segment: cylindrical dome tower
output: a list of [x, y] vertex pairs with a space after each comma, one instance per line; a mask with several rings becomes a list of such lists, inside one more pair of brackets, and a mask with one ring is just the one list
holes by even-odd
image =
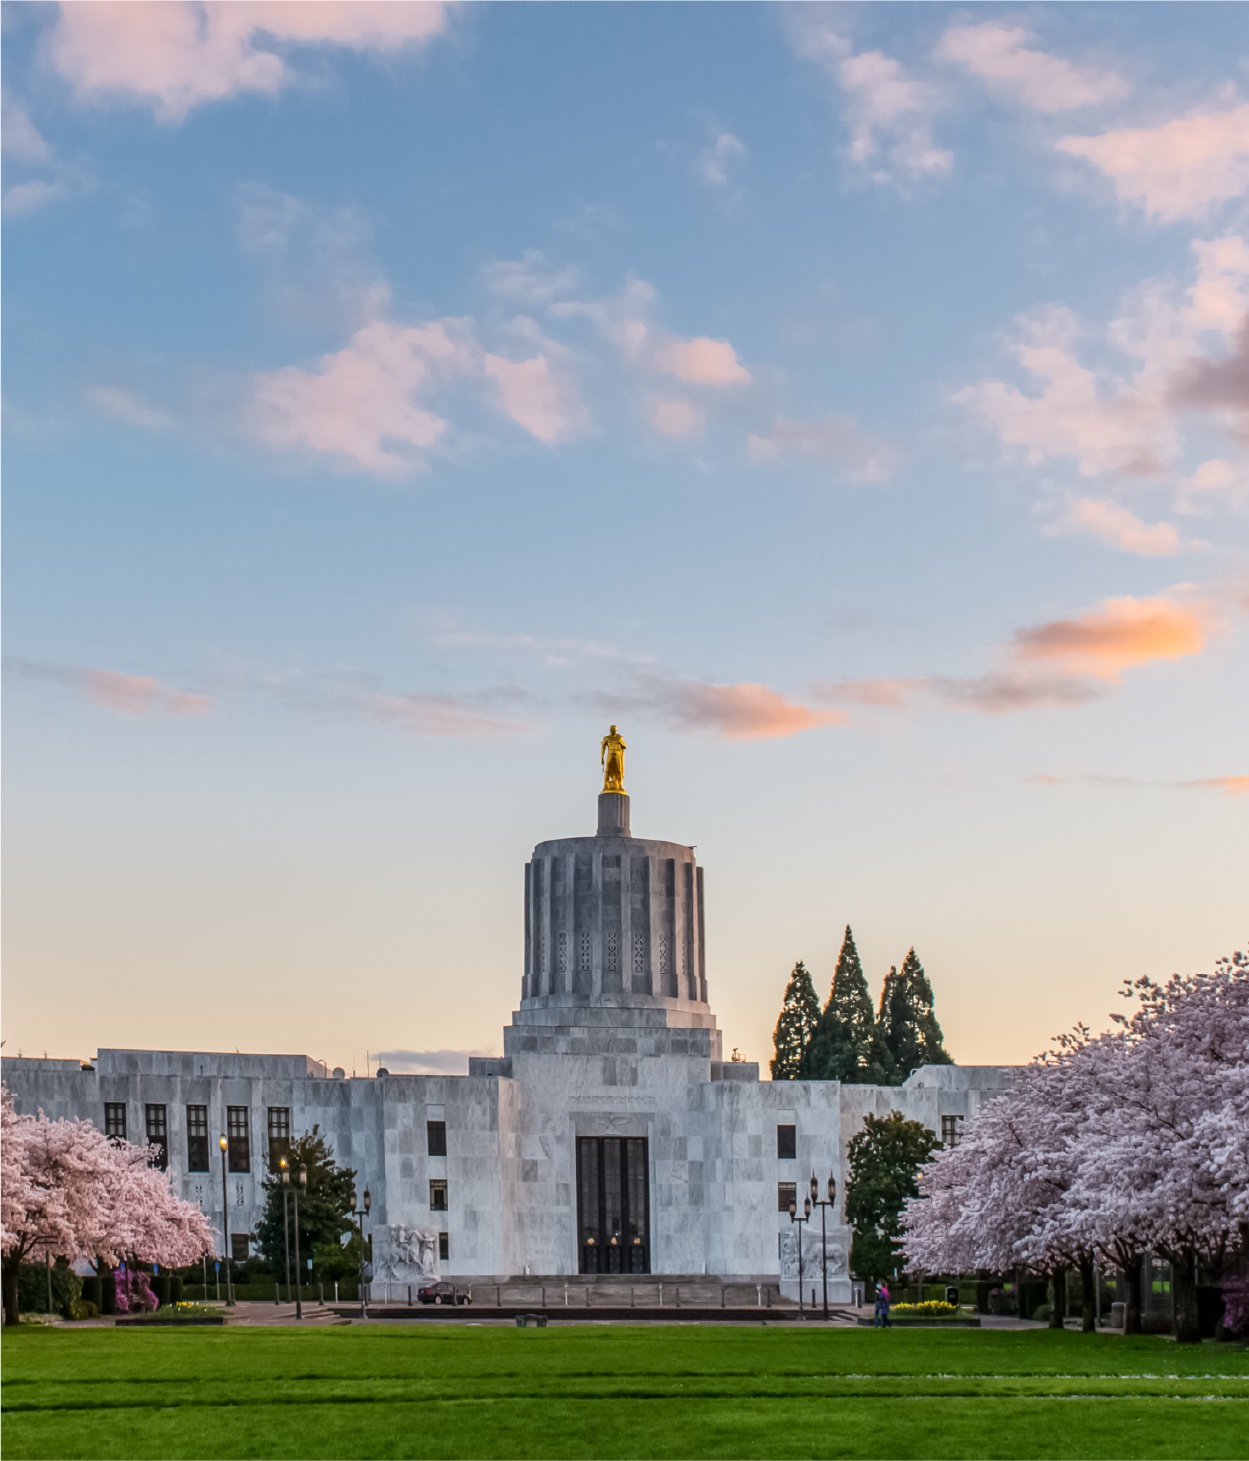
[[525, 870], [525, 952], [521, 1002], [505, 1041], [505, 1049], [538, 1048], [532, 1040], [516, 1039], [520, 1029], [596, 1031], [605, 1036], [630, 1029], [706, 1031], [708, 1037], [694, 1042], [718, 1060], [720, 1039], [708, 1001], [705, 962], [703, 876], [690, 846], [630, 836], [629, 798], [623, 787], [623, 745], [620, 741], [614, 774], [609, 749], [605, 749], [608, 788], [599, 795], [597, 835], [538, 843]]

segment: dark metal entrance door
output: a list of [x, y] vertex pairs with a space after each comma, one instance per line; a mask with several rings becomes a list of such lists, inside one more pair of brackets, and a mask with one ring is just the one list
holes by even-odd
[[648, 1139], [639, 1137], [579, 1137], [577, 1143], [579, 1271], [583, 1273], [650, 1273], [648, 1177]]

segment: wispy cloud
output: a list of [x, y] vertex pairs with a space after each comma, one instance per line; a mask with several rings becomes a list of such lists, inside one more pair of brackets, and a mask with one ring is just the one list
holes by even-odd
[[112, 670], [66, 665], [5, 655], [4, 670], [6, 675], [28, 682], [50, 684], [69, 690], [104, 708], [125, 716], [140, 717], [152, 714], [164, 714], [182, 717], [199, 717], [207, 714], [214, 708], [214, 698], [206, 694], [171, 688], [152, 676], [128, 674]]
[[955, 25], [946, 31], [936, 49], [936, 58], [957, 65], [1024, 107], [1041, 113], [1053, 113], [1109, 103], [1126, 97], [1130, 89], [1127, 82], [1113, 70], [1075, 63], [1031, 45], [1033, 33], [1024, 26], [995, 21]]
[[1198, 410], [1229, 413], [1236, 421], [1238, 433], [1249, 443], [1249, 314], [1246, 314], [1235, 340], [1234, 348], [1222, 357], [1193, 360], [1176, 381], [1175, 399], [1182, 406]]
[[729, 185], [731, 167], [745, 155], [746, 149], [740, 139], [730, 132], [724, 131], [718, 133], [712, 142], [698, 152], [695, 161], [695, 172], [701, 183], [708, 188], [722, 190]]
[[1120, 681], [1125, 670], [1151, 663], [1173, 661], [1202, 653], [1216, 618], [1207, 604], [1160, 596], [1148, 599], [1120, 598], [1107, 600], [1081, 614], [1020, 628], [1001, 652], [1001, 666], [980, 675], [952, 676], [882, 677], [821, 682], [813, 688], [817, 698], [829, 704], [900, 711], [925, 698], [951, 708], [995, 715], [1034, 710], [1076, 708], [1108, 694]]
[[52, 159], [52, 150], [31, 119], [25, 108], [6, 94], [0, 105], [0, 146], [5, 154], [20, 161], [35, 163], [45, 163]]
[[815, 709], [787, 699], [771, 687], [755, 682], [719, 684], [657, 673], [638, 677], [621, 694], [595, 697], [605, 708], [615, 713], [627, 707], [657, 715], [679, 731], [709, 733], [725, 740], [746, 741], [785, 738], [806, 730], [843, 723], [848, 717], [841, 711]]
[[463, 321], [448, 320], [409, 326], [379, 320], [356, 331], [347, 347], [322, 357], [313, 368], [293, 366], [252, 376], [248, 425], [257, 439], [274, 448], [293, 448], [326, 454], [343, 464], [385, 477], [401, 477], [423, 466], [428, 452], [447, 429], [448, 421], [427, 405], [429, 395], [440, 382], [470, 372], [477, 356], [470, 329]]
[[789, 34], [797, 54], [820, 65], [837, 87], [850, 137], [846, 153], [852, 164], [873, 182], [902, 184], [948, 173], [953, 165], [952, 153], [935, 145], [931, 123], [940, 104], [938, 91], [928, 83], [910, 74], [899, 61], [879, 50], [856, 52], [836, 19], [837, 12], [814, 6], [798, 6], [789, 12]]
[[1147, 523], [1127, 508], [1111, 500], [1082, 497], [1067, 503], [1057, 517], [1042, 530], [1049, 536], [1090, 535], [1124, 552], [1147, 557], [1166, 557], [1178, 553], [1184, 545], [1174, 525], [1164, 521]]
[[1139, 208], [1150, 218], [1162, 224], [1204, 218], [1221, 206], [1241, 196], [1249, 186], [1249, 103], [1210, 105], [1154, 126], [1114, 130], [1094, 135], [1064, 137], [1056, 144], [1060, 152], [1086, 161], [1107, 180], [1119, 201]]
[[173, 418], [165, 412], [149, 405], [133, 392], [120, 387], [94, 383], [86, 389], [88, 403], [98, 412], [128, 425], [143, 430], [157, 432], [169, 429], [173, 424]]
[[1174, 278], [1148, 279], [1127, 295], [1115, 319], [1092, 327], [1063, 304], [1044, 306], [1019, 318], [1009, 349], [1029, 380], [1026, 388], [1008, 380], [988, 380], [960, 389], [952, 399], [975, 412], [1006, 446], [1017, 450], [1031, 466], [1067, 459], [1083, 478], [1122, 479], [1128, 485], [1150, 477], [1179, 483], [1189, 447], [1184, 412], [1203, 408], [1226, 411], [1244, 408], [1243, 322], [1249, 312], [1249, 242], [1236, 234], [1193, 243], [1193, 269], [1187, 288]]
[[756, 463], [795, 459], [815, 460], [837, 467], [851, 480], [869, 483], [884, 482], [896, 471], [900, 454], [890, 445], [867, 434], [850, 417], [835, 416], [813, 421], [777, 417], [765, 432], [750, 434], [747, 439], [747, 456]]
[[243, 94], [275, 95], [300, 79], [289, 57], [300, 49], [336, 47], [365, 54], [383, 55], [421, 47], [446, 30], [449, 7], [431, 3], [380, 4], [373, 0], [327, 0], [314, 4], [237, 0], [233, 3], [136, 3], [132, 0], [99, 0], [91, 5], [63, 4], [43, 44], [44, 58], [80, 101], [148, 106], [161, 122], [178, 123], [198, 106]]

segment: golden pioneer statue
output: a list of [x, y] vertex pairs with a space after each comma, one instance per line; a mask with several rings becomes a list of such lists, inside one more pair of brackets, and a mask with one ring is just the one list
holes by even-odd
[[601, 763], [605, 771], [603, 792], [625, 794], [623, 782], [624, 778], [624, 755], [627, 745], [618, 732], [617, 726], [613, 724], [601, 744]]

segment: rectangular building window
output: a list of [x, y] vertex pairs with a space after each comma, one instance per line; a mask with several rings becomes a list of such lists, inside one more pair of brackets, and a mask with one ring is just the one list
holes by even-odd
[[188, 1172], [205, 1172], [210, 1170], [209, 1155], [207, 1107], [203, 1105], [187, 1105], [187, 1132]]
[[957, 1146], [961, 1138], [964, 1117], [960, 1115], [942, 1115], [941, 1120], [941, 1137], [943, 1146], [949, 1148]]
[[777, 1139], [777, 1159], [796, 1159], [796, 1126], [792, 1124], [778, 1124], [776, 1129]]
[[168, 1169], [168, 1148], [167, 1109], [164, 1104], [149, 1104], [145, 1107], [147, 1143], [151, 1146], [155, 1146], [159, 1153], [155, 1163], [162, 1172]]
[[447, 1260], [449, 1257], [449, 1235], [445, 1232], [440, 1232], [439, 1237], [439, 1256], [440, 1260]]
[[796, 1205], [797, 1193], [797, 1187], [795, 1182], [779, 1182], [778, 1187], [778, 1211], [788, 1213], [792, 1205]]
[[227, 1163], [229, 1172], [250, 1172], [249, 1109], [244, 1106], [228, 1106], [227, 1111]]
[[269, 1162], [272, 1167], [276, 1167], [280, 1158], [285, 1157], [289, 1160], [291, 1144], [290, 1135], [290, 1108], [268, 1107], [268, 1128]]
[[444, 1120], [428, 1120], [427, 1125], [427, 1152], [429, 1156], [438, 1156], [443, 1157], [447, 1155], [446, 1124]]
[[125, 1140], [127, 1135], [126, 1120], [126, 1108], [125, 1103], [105, 1103], [105, 1133], [107, 1137], [119, 1140]]
[[448, 1185], [445, 1180], [435, 1179], [429, 1182], [430, 1199], [429, 1204], [431, 1211], [448, 1211]]
[[234, 1262], [246, 1262], [249, 1256], [249, 1235], [245, 1233], [231, 1233], [231, 1256]]

